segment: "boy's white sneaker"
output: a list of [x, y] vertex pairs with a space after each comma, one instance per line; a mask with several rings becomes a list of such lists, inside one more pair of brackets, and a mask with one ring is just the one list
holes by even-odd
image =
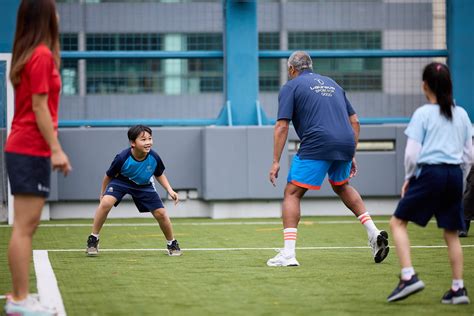
[[281, 266], [299, 266], [299, 264], [294, 255], [286, 255], [284, 251], [285, 250], [280, 250], [278, 254], [274, 257], [272, 258], [267, 261], [267, 265], [272, 267]]
[[8, 316], [18, 315], [25, 316], [48, 316], [57, 315], [56, 310], [43, 305], [39, 301], [36, 297], [32, 295], [28, 295], [26, 299], [22, 301], [18, 302], [14, 302], [12, 299], [8, 300], [5, 306], [5, 314]]
[[388, 234], [387, 232], [382, 230], [383, 231], [378, 231], [377, 233], [372, 235], [369, 239], [369, 245], [372, 249], [374, 261], [378, 263], [382, 262], [387, 256], [389, 252], [388, 239]]

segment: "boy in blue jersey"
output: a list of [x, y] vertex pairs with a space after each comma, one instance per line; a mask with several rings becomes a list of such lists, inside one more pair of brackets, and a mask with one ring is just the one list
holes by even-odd
[[177, 240], [174, 239], [172, 225], [161, 200], [155, 189], [152, 179], [153, 175], [174, 201], [176, 206], [179, 200], [178, 194], [173, 190], [164, 174], [165, 167], [159, 155], [151, 149], [153, 142], [151, 129], [143, 125], [135, 125], [128, 130], [128, 136], [131, 147], [117, 154], [103, 179], [100, 198], [100, 203], [95, 214], [92, 232], [87, 241], [87, 255], [94, 256], [98, 254], [99, 233], [112, 207], [118, 205], [125, 194], [130, 194], [139, 212], [150, 212], [157, 221], [167, 241], [167, 248], [169, 256], [178, 256], [182, 254]]

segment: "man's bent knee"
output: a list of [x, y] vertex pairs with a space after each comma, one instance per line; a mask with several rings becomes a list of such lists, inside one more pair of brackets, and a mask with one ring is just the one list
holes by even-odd
[[284, 196], [285, 198], [290, 197], [294, 197], [300, 199], [302, 198], [307, 190], [308, 189], [304, 188], [298, 186], [291, 183], [287, 183], [284, 193]]
[[350, 183], [346, 182], [344, 183], [339, 185], [331, 184], [331, 186], [334, 192], [339, 195], [340, 194], [345, 190], [348, 188], [349, 184]]

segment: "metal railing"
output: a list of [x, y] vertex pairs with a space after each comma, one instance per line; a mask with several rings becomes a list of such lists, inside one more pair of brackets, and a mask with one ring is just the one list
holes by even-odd
[[[200, 59], [224, 58], [224, 51], [106, 51], [68, 51], [61, 54], [62, 59], [83, 59], [87, 60], [98, 59]], [[174, 119], [142, 120], [131, 119], [92, 120], [60, 120], [59, 127], [74, 127], [85, 126], [98, 127], [127, 126], [139, 123], [154, 126], [194, 126], [225, 125], [232, 126], [232, 119], [231, 108], [229, 102], [224, 102], [223, 109], [227, 115], [227, 120], [217, 119], [182, 119], [178, 118]], [[448, 57], [448, 50], [371, 50], [311, 50], [307, 51], [310, 56], [314, 58], [411, 58], [434, 57]], [[367, 118], [360, 118], [361, 124], [393, 124], [408, 123], [409, 117], [389, 117]], [[258, 57], [264, 59], [277, 59], [288, 58], [293, 51], [268, 50], [262, 50], [258, 52]], [[275, 119], [262, 120], [264, 113], [257, 99], [256, 104], [257, 125], [273, 124]]]

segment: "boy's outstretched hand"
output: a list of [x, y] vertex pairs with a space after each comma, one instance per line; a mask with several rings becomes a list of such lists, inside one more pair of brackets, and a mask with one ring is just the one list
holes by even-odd
[[171, 198], [174, 202], [174, 205], [177, 205], [179, 201], [179, 196], [175, 191], [171, 189], [171, 190], [168, 191], [168, 193]]

